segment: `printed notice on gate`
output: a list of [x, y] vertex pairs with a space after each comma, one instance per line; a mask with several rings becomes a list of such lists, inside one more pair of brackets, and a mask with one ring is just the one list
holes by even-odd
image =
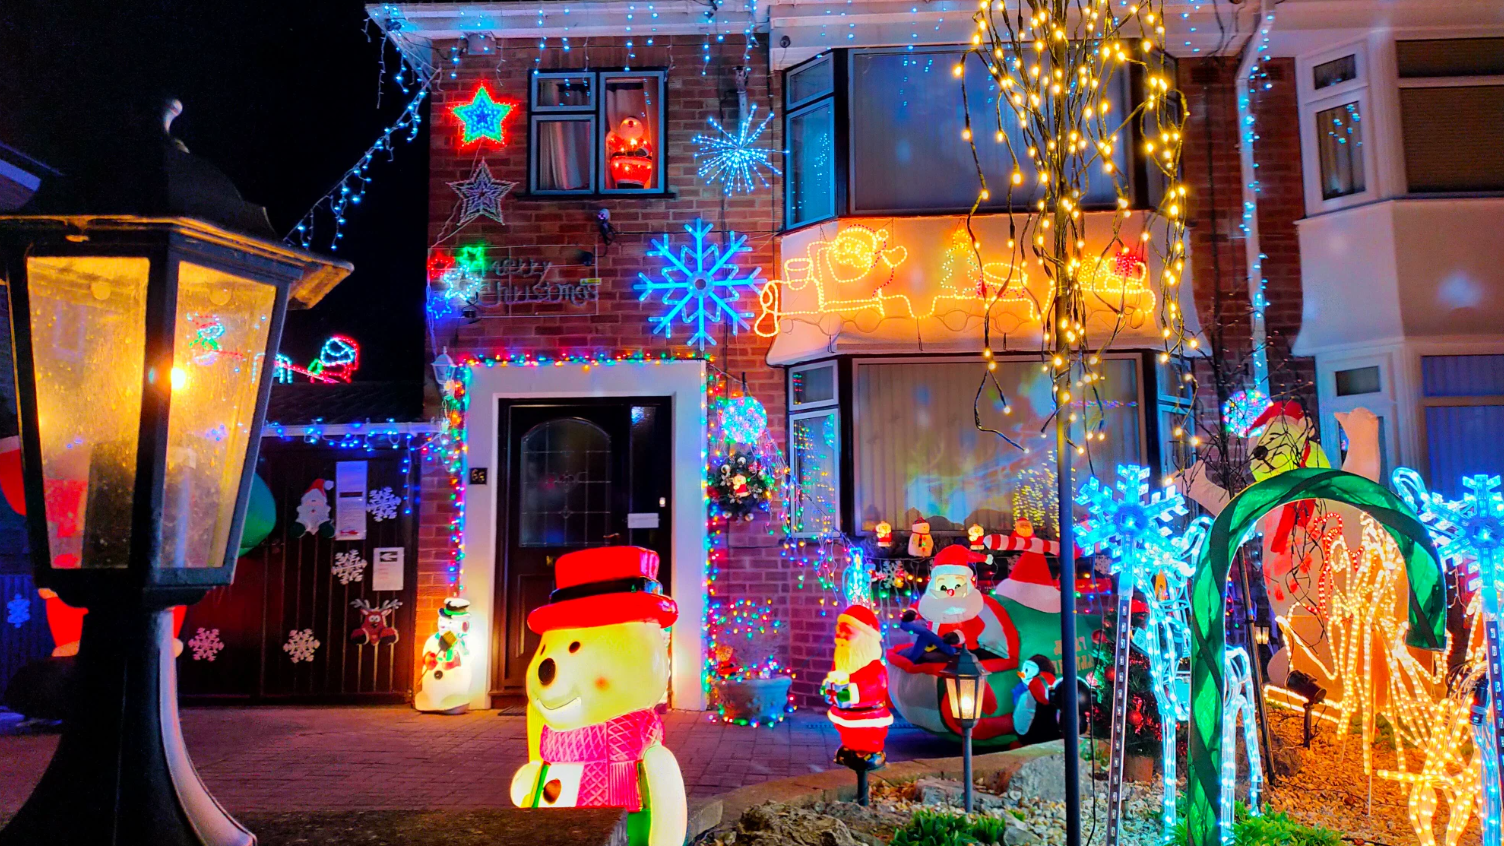
[[403, 589], [405, 551], [404, 547], [378, 547], [373, 550], [373, 570], [372, 591], [399, 591]]
[[368, 463], [364, 461], [343, 461], [336, 464], [336, 494], [335, 539], [340, 540], [364, 540], [367, 536], [367, 475]]

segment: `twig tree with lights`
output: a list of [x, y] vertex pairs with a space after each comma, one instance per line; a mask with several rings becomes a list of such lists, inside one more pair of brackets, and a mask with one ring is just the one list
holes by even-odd
[[[1090, 397], [1102, 378], [1101, 356], [1127, 321], [1125, 305], [1087, 291], [1102, 264], [1120, 255], [1141, 256], [1152, 245], [1160, 266], [1159, 313], [1164, 341], [1161, 362], [1197, 344], [1184, 336], [1185, 323], [1172, 294], [1183, 276], [1186, 190], [1179, 176], [1184, 111], [1163, 52], [1162, 0], [1115, 8], [1108, 0], [1023, 0], [1009, 3], [980, 0], [971, 50], [955, 69], [965, 98], [967, 62], [979, 63], [998, 90], [996, 113], [985, 118], [968, 110], [963, 138], [971, 144], [981, 185], [971, 213], [990, 201], [993, 189], [976, 152], [979, 134], [1007, 146], [1013, 165], [1002, 186], [1011, 216], [1014, 191], [1037, 179], [1038, 197], [1021, 222], [1010, 221], [1012, 268], [1023, 268], [1030, 256], [1051, 283], [1055, 294], [1046, 315], [1043, 340], [1052, 366], [1062, 595], [1062, 674], [1075, 674], [1075, 547], [1071, 517], [1073, 452], [1083, 454], [1093, 440], [1105, 440], [1107, 433], [1072, 411], [1072, 397]], [[1161, 184], [1158, 214], [1139, 215], [1138, 233], [1122, 238], [1131, 213], [1130, 183], [1114, 157], [1137, 134]], [[1068, 683], [1061, 715], [1065, 752], [1067, 807], [1079, 807], [1078, 711], [1076, 685]], [[1110, 181], [1118, 198], [1106, 232], [1090, 226], [1083, 207], [1092, 179]], [[1135, 64], [1144, 70], [1145, 92], [1142, 102], [1124, 113], [1112, 105], [1111, 83]], [[992, 305], [1022, 289], [1022, 274], [1014, 271], [994, 292], [989, 286], [983, 357], [994, 368], [990, 339]], [[1088, 311], [1117, 313], [1106, 334], [1087, 337]], [[1067, 843], [1080, 844], [1079, 814], [1067, 817]]]

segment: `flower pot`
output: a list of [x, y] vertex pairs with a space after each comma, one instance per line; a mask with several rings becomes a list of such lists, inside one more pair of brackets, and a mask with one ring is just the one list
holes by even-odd
[[1130, 782], [1149, 782], [1153, 780], [1156, 770], [1156, 758], [1152, 756], [1128, 754], [1124, 761], [1124, 780]]
[[792, 680], [791, 676], [779, 675], [768, 679], [718, 680], [713, 683], [716, 703], [724, 719], [739, 722], [767, 724], [780, 720], [787, 714], [787, 699]]

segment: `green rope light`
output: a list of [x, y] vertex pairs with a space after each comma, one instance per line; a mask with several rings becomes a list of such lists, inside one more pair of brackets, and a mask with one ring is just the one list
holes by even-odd
[[1409, 591], [1409, 631], [1405, 640], [1411, 647], [1440, 652], [1445, 644], [1446, 591], [1439, 557], [1426, 530], [1409, 507], [1387, 488], [1362, 476], [1330, 468], [1296, 468], [1258, 482], [1234, 497], [1216, 519], [1191, 584], [1192, 648], [1189, 825], [1194, 846], [1215, 846], [1223, 841], [1218, 819], [1222, 792], [1233, 788], [1221, 782], [1223, 718], [1226, 584], [1232, 558], [1250, 529], [1270, 510], [1295, 502], [1318, 499], [1351, 505], [1369, 514], [1389, 531], [1405, 560]]

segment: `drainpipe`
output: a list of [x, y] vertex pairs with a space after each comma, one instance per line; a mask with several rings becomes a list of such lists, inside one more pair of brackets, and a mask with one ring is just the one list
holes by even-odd
[[1255, 125], [1251, 107], [1250, 77], [1268, 47], [1269, 35], [1275, 20], [1275, 0], [1261, 0], [1256, 34], [1250, 37], [1243, 50], [1235, 80], [1238, 115], [1240, 126], [1240, 157], [1248, 292], [1252, 310], [1250, 321], [1254, 378], [1255, 387], [1270, 397], [1266, 326], [1264, 313], [1267, 305], [1262, 267], [1264, 256], [1261, 251], [1258, 225], [1257, 200], [1260, 189], [1254, 158]]

